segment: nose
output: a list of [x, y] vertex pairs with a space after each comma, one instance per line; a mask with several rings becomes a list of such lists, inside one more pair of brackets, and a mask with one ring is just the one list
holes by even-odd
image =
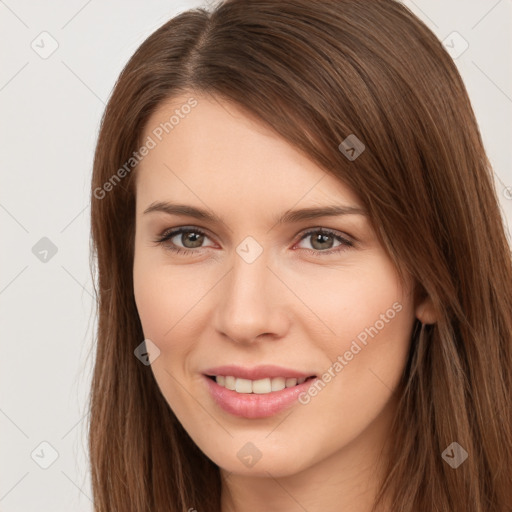
[[214, 317], [216, 330], [236, 343], [249, 344], [264, 339], [277, 339], [284, 337], [289, 327], [289, 319], [287, 315], [285, 287], [282, 282], [269, 267], [265, 250], [252, 264], [247, 262], [235, 252], [233, 266], [219, 284], [220, 288], [220, 296]]

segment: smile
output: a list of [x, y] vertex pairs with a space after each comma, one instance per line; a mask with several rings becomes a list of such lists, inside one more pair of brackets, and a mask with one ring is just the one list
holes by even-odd
[[266, 418], [277, 414], [298, 403], [298, 398], [301, 393], [307, 392], [309, 386], [318, 379], [315, 374], [270, 365], [265, 365], [251, 368], [242, 366], [229, 365], [210, 369], [203, 371], [203, 380], [213, 405], [233, 416], [250, 419]]
[[227, 389], [243, 394], [266, 394], [297, 386], [303, 383], [308, 379], [304, 377], [300, 378], [271, 377], [255, 380], [218, 375], [210, 377], [215, 380], [218, 385]]

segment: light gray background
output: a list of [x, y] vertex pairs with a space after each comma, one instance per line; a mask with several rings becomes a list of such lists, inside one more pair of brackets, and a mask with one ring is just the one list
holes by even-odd
[[[0, 512], [64, 511], [92, 511], [85, 414], [92, 364], [89, 354], [96, 325], [89, 262], [89, 190], [93, 153], [101, 115], [118, 74], [144, 38], [177, 13], [202, 4], [195, 1], [54, 0], [45, 2], [16, 0], [0, 1], [0, 36], [3, 49], [0, 69], [1, 149], [0, 223], [2, 231], [0, 262], [1, 377], [0, 398]], [[512, 217], [512, 76], [511, 41], [512, 0], [405, 0], [405, 4], [423, 20], [441, 40], [447, 40], [468, 90], [494, 171], [503, 214], [508, 226]], [[58, 251], [44, 254], [46, 236]], [[51, 50], [55, 40], [59, 46], [48, 58], [40, 57]], [[465, 41], [470, 45], [460, 56]]]

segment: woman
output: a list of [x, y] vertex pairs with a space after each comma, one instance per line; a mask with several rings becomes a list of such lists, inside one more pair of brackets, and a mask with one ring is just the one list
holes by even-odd
[[95, 157], [92, 185], [92, 238], [98, 265], [98, 340], [91, 399], [90, 450], [95, 511], [209, 511], [300, 510], [502, 512], [511, 508], [512, 424], [511, 405], [512, 265], [489, 164], [463, 82], [440, 42], [406, 7], [395, 1], [226, 0], [210, 12], [198, 8], [176, 16], [144, 41], [122, 72], [105, 111]]

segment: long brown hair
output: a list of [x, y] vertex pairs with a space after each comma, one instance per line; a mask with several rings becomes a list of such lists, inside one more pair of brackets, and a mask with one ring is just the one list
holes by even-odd
[[[378, 498], [389, 497], [394, 512], [501, 512], [512, 509], [512, 338], [512, 263], [489, 163], [464, 84], [450, 56], [430, 30], [403, 5], [393, 0], [277, 0], [227, 0], [210, 11], [198, 8], [177, 15], [152, 34], [133, 55], [119, 77], [104, 113], [95, 156], [92, 183], [92, 244], [98, 272], [98, 323], [96, 355], [90, 402], [89, 444], [95, 512], [220, 511], [220, 469], [197, 448], [175, 417], [158, 388], [151, 371], [134, 356], [134, 350], [144, 338], [133, 295], [133, 268], [136, 164], [125, 166], [138, 148], [148, 118], [163, 101], [185, 92], [217, 95], [231, 101], [260, 120], [328, 172], [356, 191], [368, 211], [380, 241], [401, 272], [412, 274], [419, 294], [431, 296], [438, 320], [431, 325], [414, 324], [409, 360], [404, 370], [389, 467]], [[456, 470], [444, 461], [441, 453], [455, 441], [469, 456]], [[359, 157], [351, 162], [338, 147], [351, 134], [366, 145]]]

